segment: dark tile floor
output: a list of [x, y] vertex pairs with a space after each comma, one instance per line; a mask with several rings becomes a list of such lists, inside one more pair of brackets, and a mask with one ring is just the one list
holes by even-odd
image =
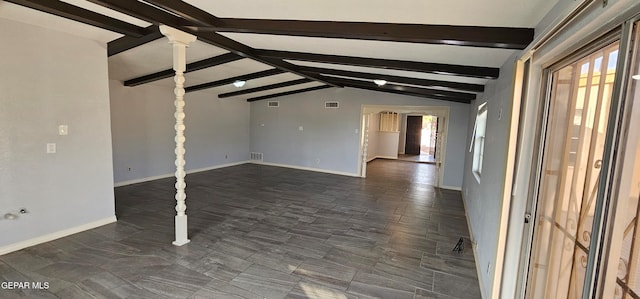
[[423, 163], [435, 164], [435, 157], [432, 155], [425, 154], [415, 155], [399, 154], [398, 156], [398, 160], [414, 162]]
[[173, 247], [173, 179], [164, 179], [115, 189], [119, 222], [12, 253], [0, 257], [0, 281], [37, 281], [49, 283], [49, 290], [0, 290], [1, 298], [480, 298], [473, 256], [469, 246], [462, 255], [451, 252], [459, 238], [464, 237], [468, 245], [468, 232], [459, 192], [436, 189], [429, 184], [433, 181], [433, 165], [377, 160], [368, 164], [368, 179], [354, 178], [282, 168], [248, 164], [191, 175], [187, 177], [189, 227], [191, 243], [181, 247]]

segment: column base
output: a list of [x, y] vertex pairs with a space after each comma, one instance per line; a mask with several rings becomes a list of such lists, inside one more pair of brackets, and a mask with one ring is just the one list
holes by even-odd
[[191, 240], [187, 239], [183, 241], [177, 241], [177, 240], [172, 242], [173, 245], [178, 246], [182, 246], [191, 242], [189, 241]]
[[188, 238], [187, 231], [187, 217], [188, 216], [185, 215], [181, 216], [175, 216], [175, 236], [176, 240], [172, 243], [173, 245], [180, 246], [184, 245], [190, 242]]

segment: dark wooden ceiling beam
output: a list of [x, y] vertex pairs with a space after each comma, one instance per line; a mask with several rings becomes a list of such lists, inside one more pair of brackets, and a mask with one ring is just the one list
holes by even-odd
[[534, 39], [534, 28], [493, 27], [467, 26], [383, 23], [357, 22], [323, 21], [256, 19], [218, 18], [220, 25], [201, 28], [201, 30], [213, 30], [220, 32], [250, 33], [328, 38], [336, 38], [370, 40], [419, 43], [451, 45], [511, 49], [525, 49]]
[[247, 102], [252, 102], [262, 100], [279, 97], [296, 94], [307, 92], [324, 89], [331, 88], [332, 88], [332, 86], [326, 85], [320, 85], [322, 86], [318, 86], [307, 88], [295, 90], [284, 92], [273, 94], [263, 96], [255, 97], [247, 99]]
[[245, 81], [256, 79], [269, 76], [285, 73], [285, 71], [278, 69], [271, 69], [263, 71], [242, 75], [233, 77], [205, 83], [187, 87], [185, 89], [186, 92], [190, 92], [212, 88], [230, 84], [240, 80]]
[[463, 99], [468, 100], [472, 100], [476, 99], [476, 94], [472, 93], [460, 92], [446, 90], [425, 88], [400, 85], [393, 84], [388, 83], [382, 86], [377, 86], [374, 82], [370, 81], [366, 81], [333, 77], [328, 77], [333, 81], [338, 82], [342, 84], [349, 85], [365, 85], [375, 87], [384, 88], [388, 87], [394, 89], [400, 89], [407, 88], [410, 90], [418, 91], [425, 94], [439, 96], [449, 97]]
[[478, 92], [484, 92], [484, 85], [478, 84], [464, 83], [447, 81], [423, 79], [380, 74], [367, 73], [334, 69], [301, 66], [300, 68], [302, 71], [321, 74], [357, 78], [374, 80], [377, 79], [382, 79], [391, 82], [429, 87], [442, 87], [465, 91]]
[[57, 0], [6, 0], [9, 2], [58, 16], [90, 25], [129, 36], [137, 37], [141, 37], [151, 33], [148, 29], [141, 27], [113, 18], [101, 14]]
[[176, 28], [187, 25], [193, 25], [193, 23], [187, 21], [175, 15], [136, 0], [86, 0], [88, 1], [128, 15], [148, 22], [157, 25], [164, 24]]
[[[175, 12], [171, 13], [164, 10], [178, 11], [186, 6], [190, 6], [188, 3], [180, 1], [167, 1], [163, 4], [171, 8], [163, 10], [139, 1], [125, 0], [87, 0], [89, 1], [120, 12], [152, 23], [157, 25], [162, 24], [178, 29], [197, 36], [199, 40], [224, 49], [243, 57], [250, 58], [256, 61], [320, 82], [331, 85], [333, 84], [326, 81], [320, 76], [313, 76], [299, 71], [296, 65], [281, 60], [276, 58], [269, 58], [261, 57], [255, 53], [256, 50], [243, 44], [213, 32], [204, 32], [193, 30], [195, 23], [178, 17]], [[208, 24], [212, 26], [216, 24]]]
[[474, 94], [461, 95], [455, 94], [451, 94], [450, 92], [414, 87], [390, 84], [387, 84], [383, 86], [378, 86], [371, 82], [340, 78], [330, 78], [329, 80], [346, 87], [350, 87], [383, 92], [389, 92], [399, 94], [409, 95], [428, 98], [442, 100], [464, 103], [470, 103], [471, 100], [475, 99], [476, 95]]
[[358, 57], [296, 52], [269, 50], [256, 50], [256, 54], [260, 56], [281, 59], [337, 64], [401, 70], [437, 74], [492, 79], [497, 79], [499, 75], [499, 68], [457, 65], [395, 60]]
[[223, 98], [235, 96], [252, 93], [268, 90], [286, 87], [296, 85], [312, 82], [312, 80], [305, 78], [289, 81], [273, 84], [258, 87], [231, 92], [227, 93], [219, 94], [217, 98]]
[[192, 22], [197, 23], [204, 25], [214, 25], [221, 26], [223, 23], [216, 17], [203, 10], [182, 1], [168, 0], [146, 0], [144, 1], [161, 8], [179, 16], [187, 20]]
[[[234, 53], [226, 53], [221, 55], [187, 64], [186, 67], [185, 73], [191, 72], [227, 63], [243, 59], [243, 57], [239, 56]], [[175, 71], [172, 69], [167, 69], [162, 71], [124, 81], [124, 86], [135, 86], [171, 77], [175, 75]]]
[[151, 25], [146, 28], [150, 33], [147, 34], [141, 37], [124, 36], [117, 39], [111, 41], [107, 43], [107, 50], [108, 56], [112, 56], [125, 51], [129, 50], [147, 43], [164, 37], [156, 25]]

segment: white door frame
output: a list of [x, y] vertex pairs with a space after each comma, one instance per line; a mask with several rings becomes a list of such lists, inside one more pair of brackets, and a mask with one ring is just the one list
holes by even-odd
[[[362, 105], [361, 108], [360, 121], [361, 119], [360, 145], [358, 155], [360, 157], [358, 167], [360, 171], [360, 177], [366, 177], [366, 147], [365, 140], [368, 141], [368, 131], [365, 127], [365, 115], [370, 115], [378, 113], [382, 111], [391, 111], [408, 115], [436, 115], [442, 122], [441, 135], [437, 136], [441, 141], [441, 148], [436, 150], [440, 152], [441, 159], [440, 163], [436, 162], [440, 167], [436, 181], [435, 187], [440, 187], [443, 185], [444, 171], [446, 168], [446, 155], [447, 137], [450, 107], [446, 106], [421, 106], [399, 105]], [[367, 121], [370, 125], [370, 122], [367, 117]], [[364, 160], [362, 156], [364, 154]]]

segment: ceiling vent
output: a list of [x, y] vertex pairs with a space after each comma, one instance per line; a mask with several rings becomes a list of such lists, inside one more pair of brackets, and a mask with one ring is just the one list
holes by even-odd
[[279, 106], [279, 101], [268, 101], [268, 107], [273, 108], [278, 108]]
[[325, 108], [330, 109], [328, 108], [335, 109], [339, 108], [339, 102], [337, 101], [326, 101], [325, 104]]

